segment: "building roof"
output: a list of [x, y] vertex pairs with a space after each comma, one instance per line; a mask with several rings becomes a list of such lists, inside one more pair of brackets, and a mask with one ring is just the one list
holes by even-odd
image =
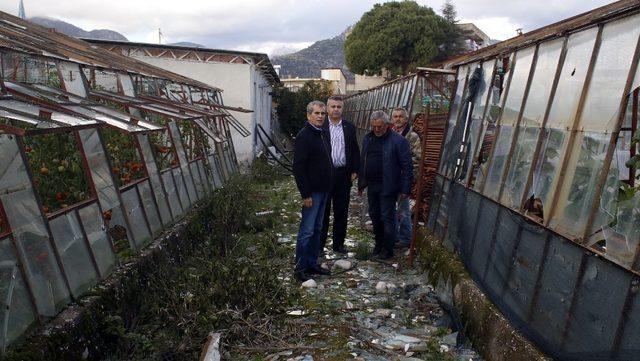
[[483, 44], [487, 43], [491, 40], [490, 37], [474, 24], [472, 23], [459, 23], [461, 24], [456, 24], [461, 31], [469, 38], [479, 43]]
[[122, 50], [124, 48], [134, 48], [153, 49], [162, 50], [157, 54], [161, 54], [165, 51], [177, 51], [185, 53], [175, 57], [180, 59], [189, 53], [193, 54], [197, 54], [193, 60], [207, 61], [209, 59], [214, 59], [215, 54], [231, 56], [231, 60], [235, 57], [242, 58], [252, 58], [255, 65], [260, 69], [263, 74], [270, 82], [274, 86], [279, 84], [280, 80], [267, 54], [232, 50], [216, 49], [197, 47], [174, 45], [158, 44], [135, 42], [95, 39], [82, 39], [90, 43], [107, 46], [110, 51]]
[[164, 79], [205, 89], [220, 90], [209, 85], [143, 62], [107, 51], [84, 41], [59, 33], [54, 30], [24, 20], [0, 11], [0, 49], [6, 49], [39, 57], [56, 58], [99, 68], [139, 74]]
[[636, 0], [621, 0], [595, 9], [563, 20], [540, 28], [498, 43], [483, 48], [476, 51], [464, 54], [447, 60], [442, 62], [456, 66], [476, 61], [483, 58], [487, 58], [507, 54], [515, 50], [550, 39], [563, 36], [568, 33], [577, 31], [622, 16], [640, 12], [640, 1]]

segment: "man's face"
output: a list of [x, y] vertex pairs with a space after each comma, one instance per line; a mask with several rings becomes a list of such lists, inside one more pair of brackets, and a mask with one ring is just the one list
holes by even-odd
[[343, 103], [342, 101], [330, 99], [327, 103], [327, 107], [328, 115], [331, 120], [338, 121], [341, 119], [343, 107]]
[[385, 123], [384, 120], [380, 119], [375, 119], [377, 120], [373, 120], [370, 122], [371, 128], [373, 132], [376, 137], [379, 137], [383, 136], [386, 132], [389, 126], [389, 124]]
[[325, 111], [325, 107], [316, 105], [313, 105], [313, 110], [311, 114], [307, 114], [308, 121], [313, 125], [320, 127], [323, 125], [324, 121], [324, 117], [326, 113]]
[[393, 111], [392, 114], [392, 120], [396, 127], [401, 128], [407, 123], [407, 120], [405, 116], [404, 117], [404, 112], [400, 111]]

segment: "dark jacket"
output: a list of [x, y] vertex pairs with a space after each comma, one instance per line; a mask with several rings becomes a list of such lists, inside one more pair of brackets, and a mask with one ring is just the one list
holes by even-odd
[[313, 192], [328, 192], [330, 189], [333, 169], [327, 133], [322, 129], [316, 129], [307, 121], [305, 125], [296, 136], [294, 144], [294, 150], [293, 171], [297, 186], [302, 198], [309, 198]]
[[[357, 139], [355, 126], [349, 121], [342, 119], [342, 126], [345, 142], [345, 153], [347, 173], [350, 178], [351, 173], [359, 173], [360, 169], [360, 152]], [[323, 126], [329, 139], [329, 146], [330, 144], [330, 137], [329, 124], [330, 120], [327, 118]]]
[[[382, 182], [382, 194], [387, 196], [396, 195], [400, 193], [409, 194], [411, 189], [411, 183], [413, 176], [411, 153], [408, 141], [401, 135], [390, 129], [388, 129], [389, 134], [384, 137], [383, 145], [382, 166], [383, 177]], [[358, 180], [358, 189], [361, 190], [367, 187], [367, 183], [365, 171], [366, 167], [368, 147], [371, 140], [375, 136], [372, 131], [365, 135], [363, 140], [361, 170]]]

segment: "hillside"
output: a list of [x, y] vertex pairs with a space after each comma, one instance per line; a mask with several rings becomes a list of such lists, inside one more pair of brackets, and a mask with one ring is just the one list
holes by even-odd
[[347, 35], [351, 29], [349, 28], [342, 33], [334, 38], [322, 40], [316, 42], [310, 46], [297, 52], [290, 54], [272, 57], [271, 62], [274, 64], [281, 65], [280, 77], [283, 79], [291, 77], [293, 78], [297, 77], [304, 78], [320, 77], [320, 72], [321, 68], [337, 67], [341, 68], [348, 79], [353, 79], [354, 75], [348, 69], [345, 64], [344, 51], [344, 42]]
[[52, 28], [61, 33], [78, 38], [86, 38], [121, 41], [128, 41], [128, 39], [118, 32], [106, 29], [100, 29], [87, 31], [63, 21], [51, 18], [41, 17], [33, 17], [28, 19], [29, 21], [45, 27]]

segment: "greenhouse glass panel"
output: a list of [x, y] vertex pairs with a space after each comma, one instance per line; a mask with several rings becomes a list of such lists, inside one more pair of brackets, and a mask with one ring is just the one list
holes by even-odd
[[515, 61], [513, 72], [499, 125], [499, 133], [490, 167], [484, 188], [483, 193], [493, 199], [497, 198], [501, 185], [501, 181], [509, 151], [513, 140], [514, 129], [519, 115], [535, 51], [535, 47], [532, 46], [518, 51], [515, 56]]
[[123, 204], [132, 228], [132, 232], [136, 249], [140, 249], [150, 241], [151, 241], [151, 236], [149, 232], [143, 211], [141, 201], [138, 196], [135, 186], [123, 192], [122, 195]]
[[458, 68], [457, 87], [450, 112], [445, 140], [442, 151], [440, 166], [440, 173], [446, 176], [451, 176], [449, 173], [453, 171], [455, 164], [451, 164], [451, 155], [450, 153], [458, 151], [458, 147], [452, 146], [451, 141], [454, 133], [457, 133], [457, 120], [460, 112], [464, 108], [462, 104], [466, 93], [466, 80], [469, 68], [474, 66], [473, 64], [470, 66], [462, 66]]
[[97, 129], [85, 129], [78, 132], [80, 136], [81, 142], [94, 186], [100, 203], [103, 210], [108, 210], [118, 207], [120, 203], [118, 196], [107, 161]]
[[0, 315], [0, 350], [4, 350], [6, 346], [20, 337], [36, 320], [33, 308], [26, 284], [19, 269], [19, 264], [10, 237], [0, 239], [0, 304], [2, 304]]
[[191, 206], [191, 201], [188, 194], [182, 174], [181, 169], [177, 168], [172, 169], [173, 179], [174, 179], [178, 195], [183, 210], [188, 210]]
[[47, 230], [26, 170], [25, 164], [18, 150], [18, 146], [14, 137], [9, 135], [0, 135], [0, 163], [0, 167], [4, 172], [0, 177], [0, 188], [5, 189], [12, 189], [16, 191], [3, 193], [0, 198], [4, 206], [8, 222], [19, 247], [25, 258], [24, 270], [36, 300], [36, 306], [40, 314], [46, 316], [54, 316], [69, 300], [69, 294], [64, 279], [57, 263]]
[[624, 95], [624, 89], [640, 32], [640, 15], [627, 18], [606, 24], [602, 32], [602, 41], [591, 79], [579, 127], [582, 131], [613, 131], [620, 112], [620, 100]]
[[[473, 102], [473, 110], [471, 116], [469, 128], [467, 155], [465, 160], [464, 160], [466, 167], [470, 167], [472, 162], [475, 157], [475, 150], [482, 131], [483, 117], [487, 102], [487, 98], [490, 93], [496, 60], [490, 60], [482, 63], [482, 77], [479, 85], [477, 94]], [[465, 169], [468, 175], [472, 173]], [[463, 178], [467, 180], [468, 176]]]
[[173, 178], [172, 171], [173, 170], [169, 169], [162, 172], [162, 177], [165, 190], [170, 208], [174, 218], [179, 219], [183, 215], [183, 211], [180, 200], [178, 196]]
[[148, 222], [151, 229], [152, 234], [155, 235], [162, 230], [162, 225], [159, 216], [158, 210], [154, 201], [153, 196], [150, 185], [148, 181], [143, 181], [137, 185]]
[[94, 203], [78, 210], [78, 214], [82, 223], [92, 251], [101, 274], [103, 277], [111, 273], [114, 268], [116, 263], [116, 259], [112, 249], [106, 232], [105, 231], [106, 227], [103, 221], [103, 217], [97, 204]]
[[91, 257], [78, 220], [75, 212], [70, 212], [50, 220], [49, 223], [52, 235], [73, 294], [76, 298], [97, 283], [98, 275], [92, 262]]
[[533, 158], [544, 116], [563, 45], [565, 39], [557, 39], [540, 45], [534, 74], [520, 124], [520, 130], [513, 153], [502, 197], [501, 202], [511, 208], [519, 208]]
[[610, 132], [614, 129], [620, 113], [624, 109], [619, 109], [631, 63], [640, 32], [640, 15], [605, 24], [602, 34], [602, 42], [595, 65], [579, 127], [585, 133], [580, 133], [570, 153], [565, 178], [560, 187], [557, 207], [550, 224], [574, 236], [580, 237], [585, 230], [595, 191], [604, 162], [608, 145], [611, 140]]
[[496, 137], [497, 122], [502, 108], [507, 80], [510, 74], [515, 54], [513, 53], [508, 57], [498, 59], [494, 73], [493, 83], [489, 97], [489, 103], [484, 120], [484, 124], [481, 135], [482, 142], [475, 157], [475, 164], [473, 164], [473, 168], [469, 185], [477, 191], [481, 191], [481, 186], [488, 171], [488, 158], [493, 149]]

